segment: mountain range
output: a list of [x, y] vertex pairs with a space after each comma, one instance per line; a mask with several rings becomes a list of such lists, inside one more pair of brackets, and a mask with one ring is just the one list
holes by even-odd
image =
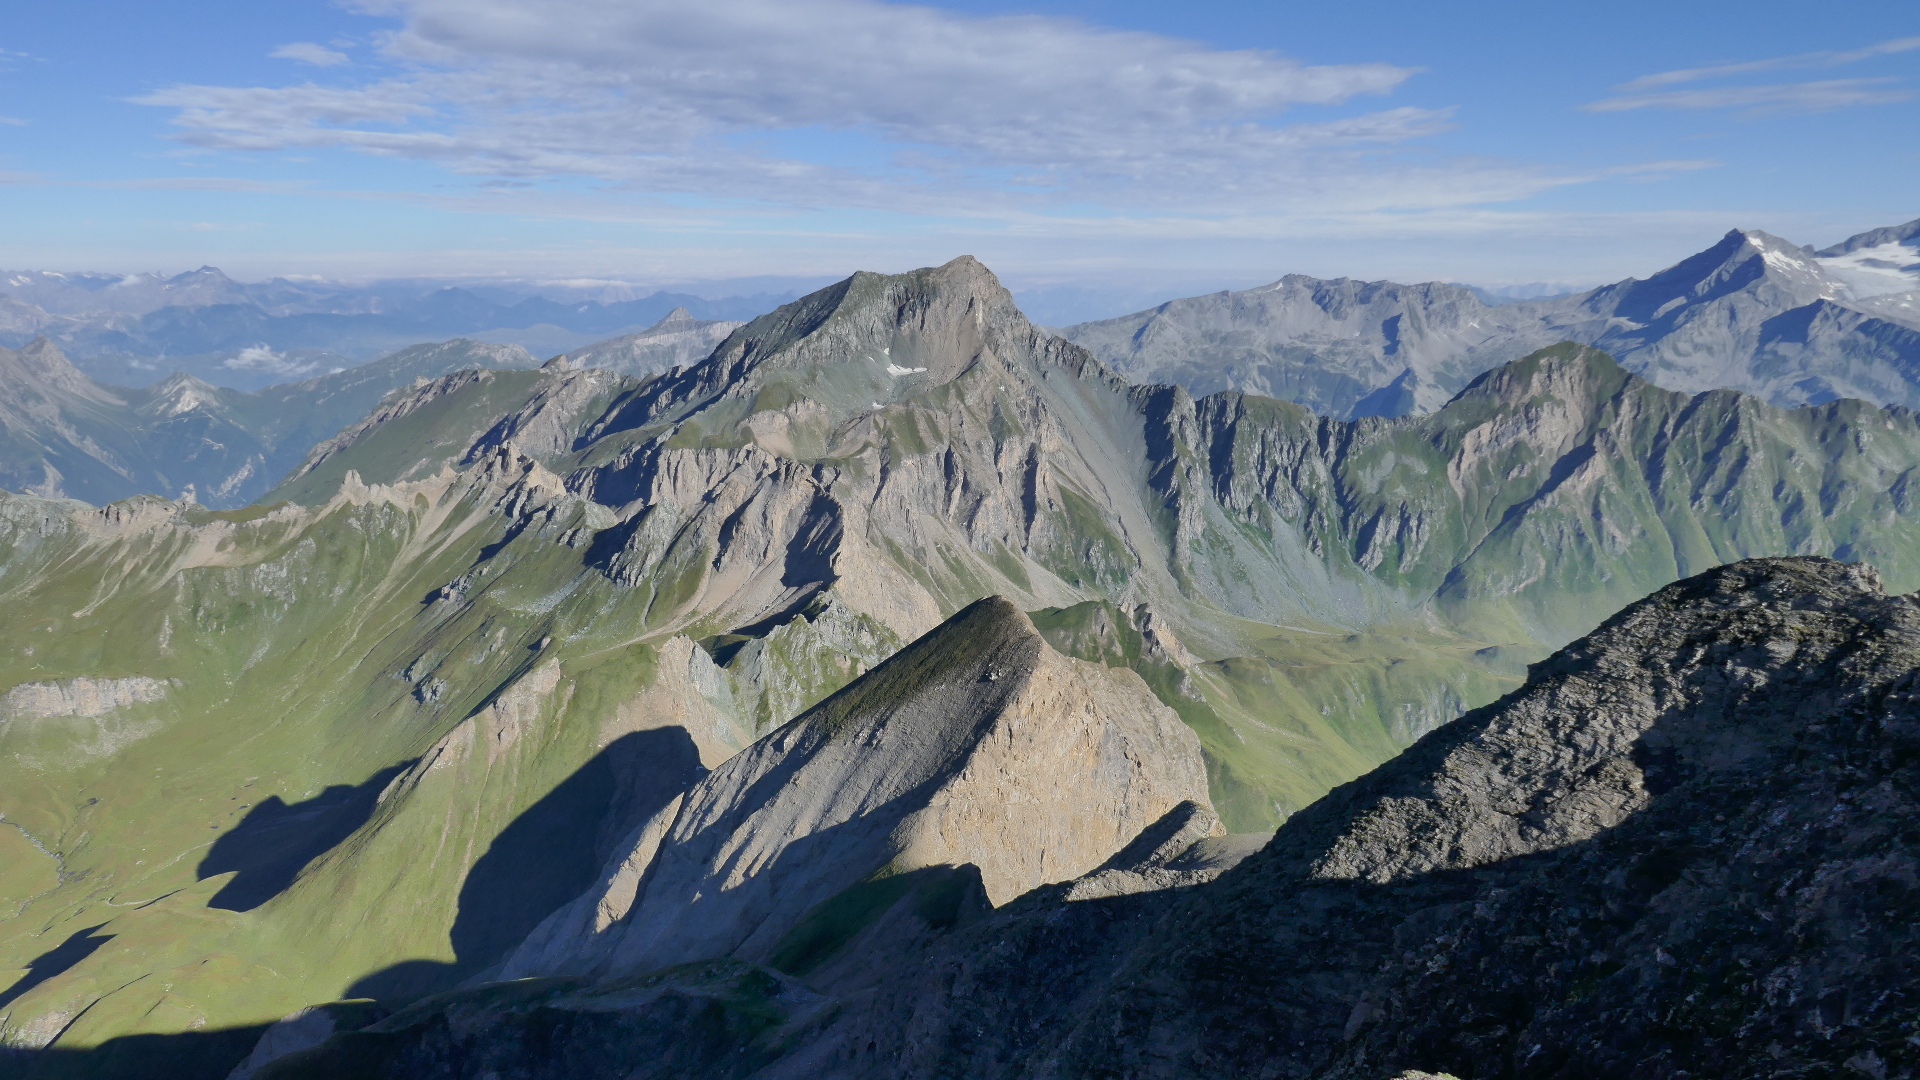
[[988, 269], [968, 258], [902, 275], [858, 274], [735, 328], [703, 360], [641, 376], [574, 364], [407, 374], [249, 506], [223, 510], [149, 496], [103, 505], [0, 493], [0, 879], [0, 1042], [26, 1075], [423, 1076], [1391, 1075], [1402, 1068], [1490, 1075], [1710, 1075], [1728, 1061], [1904, 1069], [1883, 1037], [1906, 1029], [1905, 918], [1909, 686], [1920, 640], [1902, 591], [1920, 587], [1920, 423], [1909, 410], [1844, 398], [1786, 409], [1736, 389], [1662, 390], [1590, 345], [1557, 342], [1478, 374], [1431, 412], [1340, 420], [1269, 396], [1128, 382], [1081, 346], [1030, 325]]
[[524, 349], [461, 340], [409, 348], [372, 364], [250, 393], [211, 384], [182, 372], [139, 390], [102, 384], [82, 373], [50, 340], [38, 338], [19, 350], [0, 349], [0, 429], [6, 441], [0, 448], [0, 488], [104, 504], [146, 493], [185, 498], [216, 507], [245, 506], [303, 460], [313, 445], [362, 417], [389, 392], [416, 379], [473, 367], [534, 367], [539, 362]]
[[[303, 460], [314, 446], [367, 415], [387, 394], [414, 381], [472, 368], [525, 369], [540, 363], [524, 348], [461, 340], [413, 346], [374, 362], [296, 383], [284, 383], [249, 393], [210, 384], [182, 371], [141, 389], [100, 384], [83, 373], [49, 340], [39, 337], [18, 351], [0, 348], [0, 434], [0, 488], [104, 504], [144, 493], [191, 499], [217, 509], [244, 506], [263, 494]], [[693, 320], [685, 308], [676, 308], [655, 326], [568, 354], [565, 361], [634, 374], [646, 374], [702, 359], [740, 323]]]
[[[0, 271], [0, 345], [17, 348], [40, 336], [57, 343], [81, 370], [102, 382], [141, 388], [180, 370], [216, 385], [249, 390], [312, 377], [367, 361], [425, 340], [460, 336], [499, 345], [520, 345], [546, 358], [610, 337], [642, 332], [678, 308], [705, 320], [736, 320], [760, 314], [793, 294], [766, 294], [718, 299], [664, 292], [626, 299], [562, 298], [478, 285], [425, 287], [412, 281], [360, 287], [281, 279], [249, 284], [237, 283], [212, 266], [172, 276]], [[556, 286], [543, 292], [578, 292]]]
[[1756, 230], [1732, 230], [1716, 245], [1644, 280], [1633, 279], [1572, 295], [1491, 305], [1466, 286], [1316, 279], [1293, 274], [1262, 288], [1177, 300], [1128, 316], [1070, 326], [1061, 332], [1133, 380], [1178, 383], [1201, 395], [1228, 388], [1300, 402], [1324, 415], [1397, 416], [1434, 410], [1484, 371], [1564, 339], [1605, 349], [1630, 370], [1665, 388], [1690, 393], [1722, 388], [1741, 389], [1785, 408], [1852, 397], [1884, 405], [1920, 406], [1920, 219], [1898, 227], [1874, 230], [1817, 252]]

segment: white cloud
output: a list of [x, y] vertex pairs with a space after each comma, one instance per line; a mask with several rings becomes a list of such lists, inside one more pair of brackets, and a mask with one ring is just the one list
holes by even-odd
[[1617, 112], [1644, 109], [1746, 109], [1750, 114], [1823, 112], [1851, 106], [1895, 103], [1914, 99], [1916, 91], [1898, 87], [1898, 78], [1862, 78], [1657, 92], [1659, 88], [1770, 71], [1836, 67], [1880, 57], [1920, 50], [1920, 36], [1886, 40], [1857, 50], [1820, 51], [1766, 59], [1715, 64], [1651, 74], [1614, 87], [1621, 95], [1580, 106], [1589, 112]]
[[311, 191], [315, 185], [310, 181], [267, 181], [244, 178], [206, 177], [166, 177], [115, 180], [66, 181], [74, 186], [114, 190], [203, 191], [257, 194], [281, 194]]
[[361, 12], [398, 17], [403, 25], [382, 40], [389, 73], [344, 87], [172, 87], [139, 100], [175, 109], [180, 139], [207, 148], [266, 151], [333, 147], [437, 162], [457, 173], [510, 180], [584, 176], [632, 190], [786, 205], [857, 207], [943, 215], [995, 214], [1068, 202], [1207, 210], [1267, 204], [1455, 205], [1462, 200], [1522, 197], [1567, 181], [1544, 170], [1498, 162], [1403, 158], [1405, 144], [1451, 127], [1450, 111], [1405, 107], [1311, 122], [1281, 123], [1279, 117], [1299, 106], [1337, 107], [1397, 89], [1414, 70], [1382, 63], [1308, 65], [1262, 50], [1225, 50], [1155, 34], [1105, 29], [1068, 19], [1033, 16], [978, 17], [871, 0], [361, 0]]
[[23, 119], [6, 116], [0, 116], [0, 125], [15, 126], [26, 126], [31, 122]]
[[1616, 112], [1650, 108], [1675, 109], [1745, 108], [1751, 113], [1812, 113], [1859, 105], [1896, 103], [1913, 99], [1919, 92], [1890, 85], [1898, 81], [1887, 77], [1676, 91], [1615, 97], [1580, 106], [1589, 112]]
[[295, 376], [308, 374], [319, 369], [318, 365], [310, 362], [301, 362], [262, 344], [243, 349], [236, 355], [224, 361], [222, 366], [234, 370], [258, 371], [283, 376]]
[[1814, 52], [1785, 57], [1713, 65], [1663, 72], [1641, 77], [1614, 88], [1624, 92], [1633, 92], [1706, 79], [1774, 70], [1839, 66], [1885, 55], [1891, 55], [1920, 49], [1920, 36], [1884, 41], [1858, 50]]
[[346, 54], [312, 42], [296, 42], [280, 46], [267, 54], [273, 58], [288, 59], [315, 66], [326, 67], [345, 65], [352, 62], [350, 57]]

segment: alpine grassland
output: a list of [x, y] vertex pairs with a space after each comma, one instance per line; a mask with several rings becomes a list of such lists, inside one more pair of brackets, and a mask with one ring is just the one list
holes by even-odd
[[[673, 794], [822, 701], [836, 717], [939, 674], [888, 658], [985, 596], [1002, 596], [1066, 657], [1131, 671], [1198, 736], [1213, 804], [1229, 833], [1262, 833], [1451, 720], [1521, 686], [1529, 665], [1675, 580], [1751, 555], [1823, 555], [1877, 566], [1891, 592], [1920, 587], [1920, 426], [1911, 412], [1847, 400], [1787, 410], [1735, 392], [1670, 393], [1586, 346], [1559, 344], [1483, 374], [1427, 415], [1337, 420], [1267, 397], [1129, 385], [1080, 348], [1031, 326], [985, 267], [965, 259], [903, 276], [858, 275], [741, 327], [700, 364], [644, 378], [571, 367], [441, 374], [400, 385], [251, 506], [227, 511], [148, 495], [100, 506], [18, 493], [0, 501], [0, 1044], [81, 1051], [131, 1037], [249, 1028], [319, 1003], [370, 998], [390, 1009], [484, 979], [547, 916], [598, 884], [609, 855]], [[811, 915], [779, 961], [804, 974], [909, 889], [944, 890], [906, 877], [879, 879]], [[727, 964], [673, 974], [649, 992], [719, 1003], [714, 1022], [753, 1028], [759, 976]], [[575, 994], [580, 988], [544, 983], [498, 993]]]

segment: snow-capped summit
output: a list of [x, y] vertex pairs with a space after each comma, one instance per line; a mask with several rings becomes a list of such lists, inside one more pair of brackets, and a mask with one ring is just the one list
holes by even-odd
[[1812, 254], [1825, 272], [1845, 285], [1854, 299], [1865, 299], [1920, 290], [1920, 218], [1898, 226], [1869, 231]]
[[1687, 392], [1737, 388], [1789, 407], [1849, 398], [1920, 408], [1920, 234], [1920, 221], [1861, 234], [1818, 252], [1759, 230], [1732, 229], [1708, 248], [1644, 279], [1633, 278], [1574, 295], [1488, 305], [1464, 287], [1286, 277], [1268, 287], [1173, 301], [1130, 316], [1070, 327], [1061, 332], [1138, 381], [1178, 381], [1197, 394], [1228, 388], [1283, 397], [1338, 416], [1394, 415], [1434, 410], [1481, 372], [1563, 339], [1600, 347], [1655, 384]]

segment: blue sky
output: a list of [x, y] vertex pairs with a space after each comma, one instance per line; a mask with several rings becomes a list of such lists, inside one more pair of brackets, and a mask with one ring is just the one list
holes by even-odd
[[1408, 280], [1596, 283], [1657, 270], [1739, 225], [1819, 244], [1920, 214], [1920, 6], [1904, 2], [1617, 4], [974, 2], [915, 7], [870, 0], [546, 0], [399, 0], [153, 3], [20, 0], [0, 28], [0, 267], [134, 271], [218, 265], [243, 279], [297, 273], [360, 279], [401, 275], [608, 278], [657, 283], [909, 268], [972, 252], [1018, 287], [1074, 286], [1140, 296], [1260, 283], [1290, 272]]

